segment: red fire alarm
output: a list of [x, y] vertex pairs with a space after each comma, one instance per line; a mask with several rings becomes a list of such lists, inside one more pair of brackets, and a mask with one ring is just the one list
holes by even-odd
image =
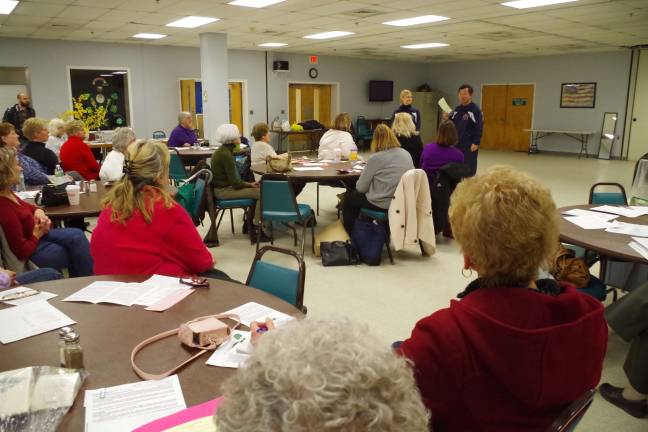
[[311, 55], [309, 58], [309, 64], [316, 65], [318, 64], [318, 56], [316, 55]]

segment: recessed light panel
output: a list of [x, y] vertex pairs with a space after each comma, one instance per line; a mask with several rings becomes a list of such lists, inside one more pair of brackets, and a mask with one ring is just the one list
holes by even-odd
[[214, 22], [219, 21], [219, 18], [205, 17], [193, 16], [190, 16], [174, 21], [170, 23], [166, 24], [166, 26], [173, 27], [190, 28], [194, 28], [198, 27]]
[[0, 14], [10, 14], [17, 5], [18, 5], [19, 1], [15, 0], [0, 0]]
[[501, 3], [504, 6], [512, 7], [518, 9], [524, 9], [544, 6], [560, 4], [574, 2], [580, 0], [515, 0], [517, 1], [512, 1]]
[[286, 0], [236, 0], [228, 3], [228, 4], [238, 6], [250, 7], [257, 8], [261, 8], [279, 3], [280, 3]]
[[168, 36], [163, 34], [147, 33], [139, 33], [132, 36], [133, 38], [148, 39], [160, 39], [165, 37]]
[[385, 22], [381, 24], [401, 27], [418, 25], [423, 24], [442, 21], [450, 19], [450, 18], [442, 16], [432, 15], [426, 15], [404, 19], [397, 20]]
[[260, 47], [273, 47], [275, 48], [287, 46], [287, 44], [286, 43], [271, 42], [269, 43], [265, 43], [257, 45]]
[[355, 33], [343, 31], [329, 31], [331, 32], [326, 32], [320, 33], [304, 36], [304, 38], [309, 39], [327, 39], [345, 36], [349, 35], [353, 35]]
[[407, 45], [401, 46], [401, 48], [414, 49], [419, 49], [434, 48], [445, 47], [449, 44], [433, 42], [435, 43], [427, 43], [417, 44]]

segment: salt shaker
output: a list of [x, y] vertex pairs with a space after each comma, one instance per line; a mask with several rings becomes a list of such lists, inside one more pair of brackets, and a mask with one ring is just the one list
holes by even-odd
[[80, 337], [76, 332], [72, 331], [63, 336], [64, 344], [62, 352], [63, 351], [64, 367], [70, 369], [81, 369], [84, 367], [83, 358], [83, 350], [79, 342]]
[[65, 339], [64, 341], [65, 336], [71, 332], [73, 330], [69, 327], [62, 327], [58, 332], [59, 339], [58, 343], [59, 359], [60, 366], [65, 366], [65, 359], [64, 355]]
[[97, 192], [97, 185], [95, 180], [91, 180], [89, 184], [89, 191], [93, 193]]

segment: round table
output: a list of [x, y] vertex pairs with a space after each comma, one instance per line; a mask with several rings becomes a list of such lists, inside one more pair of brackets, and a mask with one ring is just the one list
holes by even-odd
[[[634, 262], [648, 263], [648, 261], [628, 245], [632, 237], [628, 235], [607, 232], [603, 229], [594, 229], [586, 230], [566, 220], [561, 215], [560, 220], [560, 240], [564, 242], [573, 244], [596, 252], [606, 257], [611, 258]], [[648, 215], [634, 218], [630, 218], [619, 216], [616, 221], [644, 225], [648, 225]], [[561, 214], [568, 210], [575, 209], [583, 209], [587, 210], [600, 205], [578, 205], [559, 208], [558, 210]]]
[[[293, 162], [293, 169], [288, 172], [282, 173], [293, 180], [303, 182], [323, 182], [340, 180], [354, 182], [360, 177], [361, 173], [356, 171], [352, 171], [353, 166], [351, 162], [323, 162], [324, 165], [318, 167], [323, 170], [308, 170], [306, 171], [294, 170], [305, 165]], [[265, 162], [251, 165], [252, 172], [262, 175], [268, 173]], [[344, 174], [337, 172], [338, 169], [349, 171], [348, 173]], [[317, 161], [311, 161], [314, 163]]]
[[[84, 427], [84, 390], [101, 388], [140, 381], [139, 377], [131, 369], [130, 354], [134, 346], [148, 337], [177, 327], [182, 323], [197, 317], [220, 313], [251, 301], [259, 303], [296, 317], [304, 316], [295, 307], [271, 295], [253, 288], [234, 283], [210, 279], [210, 288], [197, 288], [194, 293], [163, 313], [147, 311], [141, 306], [126, 307], [117, 305], [63, 302], [61, 300], [96, 280], [139, 282], [146, 280], [150, 276], [136, 276], [114, 275], [66, 279], [29, 285], [34, 288], [58, 294], [50, 303], [78, 323], [72, 327], [80, 334], [80, 343], [84, 350], [84, 364], [89, 374], [70, 411], [64, 418], [58, 431], [82, 431]], [[0, 371], [43, 365], [58, 366], [58, 337], [55, 330], [5, 345], [0, 345]], [[205, 402], [219, 395], [222, 382], [233, 374], [236, 370], [209, 366], [205, 364], [210, 354], [206, 353], [177, 372], [187, 406]], [[196, 350], [184, 348], [175, 337], [169, 337], [146, 348], [137, 355], [137, 365], [149, 373], [160, 373], [170, 369], [189, 357]]]
[[206, 159], [210, 159], [213, 154], [217, 149], [209, 147], [178, 147], [174, 148], [177, 149], [180, 157], [184, 164], [193, 166], [197, 164], [200, 160]]

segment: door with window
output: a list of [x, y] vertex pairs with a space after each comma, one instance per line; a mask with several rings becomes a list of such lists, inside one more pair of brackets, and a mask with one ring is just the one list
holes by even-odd
[[633, 108], [631, 117], [628, 156], [628, 160], [639, 160], [644, 154], [648, 153], [648, 50], [640, 50]]
[[302, 122], [308, 120], [316, 120], [329, 128], [332, 125], [331, 112], [332, 85], [320, 84], [289, 84], [289, 120], [291, 124]]
[[[181, 103], [181, 110], [189, 112], [194, 116], [194, 127], [199, 130], [199, 135], [202, 139], [204, 127], [202, 103], [202, 82], [199, 80], [187, 79], [180, 81]], [[229, 104], [229, 113], [230, 123], [237, 125], [242, 135], [244, 134], [243, 107], [243, 82], [228, 82]]]
[[482, 108], [484, 119], [484, 129], [480, 147], [490, 149], [516, 151], [528, 151], [530, 133], [523, 130], [532, 128], [532, 122], [534, 95], [534, 84], [512, 84], [508, 85], [483, 85], [482, 90]]

